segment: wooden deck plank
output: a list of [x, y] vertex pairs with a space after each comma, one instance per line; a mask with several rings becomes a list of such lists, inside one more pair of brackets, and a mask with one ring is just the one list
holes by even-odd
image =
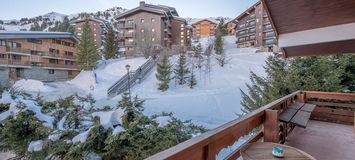
[[300, 110], [302, 111], [311, 112], [315, 109], [316, 105], [312, 104], [305, 104]]
[[301, 127], [306, 128], [306, 126], [310, 118], [311, 114], [310, 112], [307, 112], [299, 110], [296, 114], [291, 120], [290, 122], [296, 125]]
[[294, 116], [297, 112], [298, 110], [290, 108], [287, 109], [279, 115], [279, 120], [286, 123], [289, 123]]
[[304, 103], [300, 103], [296, 102], [294, 103], [293, 103], [289, 106], [287, 107], [290, 108], [298, 110], [302, 108], [302, 106], [306, 105]]

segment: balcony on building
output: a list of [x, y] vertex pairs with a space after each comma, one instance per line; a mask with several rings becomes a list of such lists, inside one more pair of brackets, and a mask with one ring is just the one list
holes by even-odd
[[124, 35], [125, 38], [134, 38], [135, 34], [134, 32], [125, 32]]

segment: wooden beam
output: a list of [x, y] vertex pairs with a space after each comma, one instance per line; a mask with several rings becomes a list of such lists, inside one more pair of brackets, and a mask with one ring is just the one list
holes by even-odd
[[354, 113], [354, 134], [355, 132], [355, 111]]
[[278, 121], [278, 111], [276, 110], [266, 109], [265, 112], [265, 119], [263, 128], [264, 136], [264, 142], [271, 142], [278, 143], [279, 141], [278, 134], [279, 130]]
[[355, 94], [353, 93], [347, 93], [331, 92], [326, 92], [310, 91], [303, 91], [306, 93], [306, 97], [307, 99], [310, 98], [328, 99], [338, 100], [351, 101], [355, 101]]

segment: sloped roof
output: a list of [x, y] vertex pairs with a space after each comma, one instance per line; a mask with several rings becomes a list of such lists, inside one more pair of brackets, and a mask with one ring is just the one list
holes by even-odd
[[0, 31], [0, 39], [19, 39], [36, 38], [40, 39], [53, 38], [70, 38], [75, 40], [78, 42], [81, 40], [73, 34], [72, 33], [64, 32], [48, 32], [30, 31]]
[[134, 12], [143, 11], [164, 15], [175, 16], [179, 16], [175, 8], [173, 7], [172, 7], [161, 5], [145, 4], [145, 3], [135, 8], [122, 13], [115, 17], [115, 19], [119, 19], [124, 17], [136, 13]]
[[218, 24], [220, 22], [214, 18], [205, 18], [203, 19], [196, 19], [191, 21], [191, 24], [194, 25], [201, 22], [207, 20], [205, 21], [209, 21], [215, 24]]
[[94, 17], [85, 17], [87, 18], [83, 18], [71, 21], [70, 24], [73, 24], [82, 22], [87, 20], [92, 21], [93, 21], [103, 24], [107, 29], [108, 27], [109, 22], [100, 18]]
[[242, 13], [235, 18], [234, 20], [238, 21], [239, 19], [249, 14], [249, 12], [251, 12], [254, 8], [255, 10], [255, 7], [261, 4], [261, 1], [259, 1], [257, 2]]

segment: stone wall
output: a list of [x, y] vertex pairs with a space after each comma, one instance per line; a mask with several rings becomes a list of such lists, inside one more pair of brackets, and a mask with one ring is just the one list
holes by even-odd
[[33, 79], [43, 81], [49, 81], [64, 80], [68, 79], [68, 71], [64, 70], [54, 70], [54, 74], [49, 74], [49, 70], [48, 69], [44, 69], [39, 67], [33, 67], [30, 69], [25, 69], [24, 72], [24, 76], [23, 78], [29, 79]]

